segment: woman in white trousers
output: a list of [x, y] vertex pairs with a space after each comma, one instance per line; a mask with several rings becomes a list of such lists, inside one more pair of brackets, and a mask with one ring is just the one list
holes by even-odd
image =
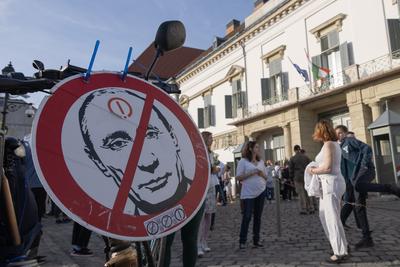
[[333, 254], [327, 261], [331, 263], [341, 263], [348, 255], [348, 246], [343, 226], [340, 219], [340, 212], [341, 208], [340, 203], [346, 188], [345, 182], [340, 170], [341, 156], [341, 150], [340, 146], [337, 142], [337, 138], [333, 127], [329, 121], [322, 120], [316, 124], [313, 137], [315, 141], [323, 142], [323, 146], [319, 154], [317, 155], [316, 160], [318, 167], [312, 167], [307, 170], [313, 175], [318, 175], [320, 179], [322, 190], [322, 194], [320, 198], [320, 207], [319, 212], [320, 218], [323, 228], [333, 250]]

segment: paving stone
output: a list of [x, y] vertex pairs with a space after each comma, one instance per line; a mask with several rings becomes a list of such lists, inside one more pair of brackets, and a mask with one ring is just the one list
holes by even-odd
[[[213, 250], [198, 261], [197, 267], [242, 267], [246, 266], [259, 267], [338, 266], [325, 263], [331, 252], [330, 246], [323, 232], [318, 215], [300, 216], [298, 212], [298, 201], [292, 201], [288, 203], [282, 203], [281, 217], [282, 221], [282, 234], [279, 238], [276, 233], [276, 218], [275, 205], [265, 205], [262, 222], [261, 238], [264, 242], [264, 248], [258, 249], [251, 249], [252, 227], [250, 225], [248, 239], [249, 248], [242, 250], [238, 250], [238, 240], [241, 218], [238, 202], [224, 207], [218, 207], [216, 221], [215, 230], [210, 232], [209, 245]], [[385, 266], [400, 266], [400, 230], [399, 226], [400, 216], [400, 201], [372, 198], [368, 199], [368, 215], [376, 247], [352, 251], [352, 256], [347, 262], [339, 265], [348, 267]], [[47, 262], [45, 266], [63, 266], [67, 267], [96, 266], [104, 266], [103, 242], [100, 236], [93, 233], [89, 246], [94, 253], [94, 257], [86, 258], [81, 257], [77, 258], [70, 256], [71, 244], [72, 223], [66, 224], [55, 224], [55, 218], [44, 218], [44, 232], [39, 255], [47, 255]], [[182, 250], [179, 231], [176, 236], [172, 249], [171, 267], [181, 267]], [[353, 216], [349, 216], [348, 224], [354, 229], [345, 233], [350, 245], [354, 244], [360, 240], [361, 234], [356, 228]]]

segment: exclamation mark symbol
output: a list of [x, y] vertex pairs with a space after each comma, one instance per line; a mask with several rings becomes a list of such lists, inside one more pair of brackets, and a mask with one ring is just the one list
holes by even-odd
[[108, 107], [109, 111], [120, 117], [124, 119], [126, 119], [132, 116], [133, 111], [131, 105], [124, 99], [117, 97], [113, 97], [115, 98], [111, 98], [108, 102]]

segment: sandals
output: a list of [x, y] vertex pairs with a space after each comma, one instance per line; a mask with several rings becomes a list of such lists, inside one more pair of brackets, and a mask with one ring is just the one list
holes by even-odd
[[329, 263], [334, 263], [338, 264], [341, 263], [347, 259], [348, 255], [334, 255], [332, 256], [325, 261]]

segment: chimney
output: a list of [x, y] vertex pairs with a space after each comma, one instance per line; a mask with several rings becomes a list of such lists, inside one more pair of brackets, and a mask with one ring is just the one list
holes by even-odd
[[233, 20], [229, 22], [226, 26], [226, 31], [225, 36], [227, 36], [233, 32], [233, 33], [237, 32], [237, 29], [238, 31], [240, 25], [240, 21], [239, 21], [235, 19], [233, 19]]
[[256, 10], [263, 6], [265, 3], [269, 1], [270, 0], [255, 0], [254, 3], [254, 10]]

